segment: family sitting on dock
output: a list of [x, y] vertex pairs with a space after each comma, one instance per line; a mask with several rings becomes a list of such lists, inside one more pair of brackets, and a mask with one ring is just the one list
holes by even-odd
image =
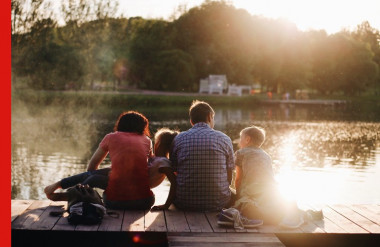
[[[255, 126], [247, 127], [240, 132], [239, 150], [234, 153], [231, 139], [225, 134], [214, 129], [214, 111], [208, 103], [201, 101], [194, 101], [189, 110], [190, 122], [192, 126], [189, 130], [180, 132], [166, 128], [159, 129], [154, 137], [155, 144], [153, 148], [149, 130], [149, 121], [143, 114], [133, 111], [124, 112], [118, 118], [114, 127], [114, 132], [107, 134], [100, 143], [89, 162], [86, 172], [68, 177], [47, 186], [44, 190], [48, 199], [55, 201], [67, 200], [67, 192], [56, 192], [58, 188], [66, 189], [81, 184], [103, 189], [103, 200], [106, 207], [113, 209], [122, 209], [159, 210], [168, 209], [172, 204], [180, 210], [197, 211], [220, 211], [218, 221], [219, 225], [231, 225], [236, 224], [236, 218], [245, 227], [255, 227], [262, 224], [279, 224], [285, 227], [298, 227], [308, 218], [322, 217], [320, 212], [304, 212], [297, 207], [296, 203], [287, 201], [279, 194], [274, 177], [271, 158], [261, 147], [265, 139], [265, 132], [262, 128]], [[152, 207], [155, 202], [155, 197], [151, 189], [159, 185], [167, 177], [171, 185], [166, 203]], [[98, 169], [102, 162], [108, 154], [111, 161], [111, 168]], [[235, 169], [235, 186], [236, 190], [230, 188]]]

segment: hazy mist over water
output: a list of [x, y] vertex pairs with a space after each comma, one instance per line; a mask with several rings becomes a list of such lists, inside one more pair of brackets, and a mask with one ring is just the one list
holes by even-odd
[[[263, 147], [273, 158], [273, 166], [279, 186], [285, 195], [306, 203], [348, 202], [353, 203], [380, 203], [380, 194], [377, 190], [380, 186], [380, 121], [373, 121], [363, 116], [358, 116], [345, 109], [338, 109], [330, 107], [313, 107], [264, 106], [253, 109], [225, 108], [215, 107], [215, 129], [223, 131], [234, 140], [238, 138], [241, 129], [253, 124], [263, 127], [267, 132], [267, 139]], [[43, 190], [45, 186], [64, 177], [85, 171], [92, 154], [105, 134], [111, 132], [118, 115], [124, 110], [138, 110], [149, 118], [153, 135], [157, 128], [164, 127], [176, 128], [182, 131], [190, 128], [187, 109], [179, 107], [124, 109], [119, 106], [108, 107], [98, 106], [94, 107], [65, 104], [54, 104], [43, 106], [13, 102], [12, 111], [12, 199], [46, 199]], [[108, 157], [102, 165], [110, 166]]]

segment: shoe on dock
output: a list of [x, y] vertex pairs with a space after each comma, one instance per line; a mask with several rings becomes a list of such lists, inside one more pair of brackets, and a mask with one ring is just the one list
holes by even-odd
[[299, 213], [300, 214], [293, 214], [285, 216], [281, 222], [279, 224], [280, 227], [290, 229], [295, 229], [301, 226], [305, 223], [304, 219], [303, 214]]
[[219, 213], [218, 218], [217, 224], [223, 226], [233, 226], [237, 228], [236, 226], [241, 226], [238, 228], [252, 228], [257, 227], [263, 225], [263, 220], [251, 219], [245, 218], [247, 217], [242, 216], [238, 210], [233, 208], [228, 208], [230, 209], [224, 209]]

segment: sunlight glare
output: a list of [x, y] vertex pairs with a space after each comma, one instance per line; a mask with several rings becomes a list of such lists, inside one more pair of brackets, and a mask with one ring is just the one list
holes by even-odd
[[286, 198], [290, 200], [294, 200], [302, 204], [334, 203], [340, 195], [348, 175], [347, 173], [341, 172], [338, 173], [334, 172], [329, 173], [318, 170], [294, 170], [292, 171], [280, 172], [276, 177], [281, 194]]
[[344, 188], [342, 188], [348, 175], [347, 173], [341, 171], [338, 173], [333, 169], [329, 172], [323, 172], [319, 169], [313, 168], [306, 169], [298, 162], [296, 154], [302, 151], [298, 146], [300, 137], [299, 136], [299, 132], [293, 132], [289, 133], [284, 139], [284, 141], [279, 148], [279, 155], [280, 159], [278, 162], [278, 169], [276, 173], [276, 180], [278, 183], [279, 189], [282, 195], [287, 199], [296, 201], [300, 203], [313, 204], [322, 202], [327, 203], [332, 202], [337, 199]]
[[[234, 5], [239, 8], [243, 8], [252, 14], [260, 14], [266, 17], [277, 19], [278, 18], [283, 18], [295, 23], [300, 30], [305, 31], [312, 29], [316, 30], [323, 29], [330, 33], [337, 32], [344, 28], [355, 26], [366, 20], [362, 16], [365, 16], [368, 21], [368, 17], [371, 17], [375, 8], [379, 3], [368, 1], [364, 2], [360, 2], [353, 0], [338, 0], [334, 1], [326, 0], [313, 1], [295, 0], [279, 0], [257, 1], [233, 0]], [[368, 6], [374, 6], [372, 8]]]

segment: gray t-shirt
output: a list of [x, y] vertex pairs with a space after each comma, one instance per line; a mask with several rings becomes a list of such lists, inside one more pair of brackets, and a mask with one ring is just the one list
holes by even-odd
[[239, 198], [243, 198], [247, 199], [254, 200], [261, 196], [268, 188], [268, 187], [272, 187], [275, 183], [274, 175], [272, 167], [272, 162], [271, 158], [265, 151], [260, 148], [248, 147], [236, 151], [235, 156], [235, 165], [241, 167], [242, 173], [239, 196]]

